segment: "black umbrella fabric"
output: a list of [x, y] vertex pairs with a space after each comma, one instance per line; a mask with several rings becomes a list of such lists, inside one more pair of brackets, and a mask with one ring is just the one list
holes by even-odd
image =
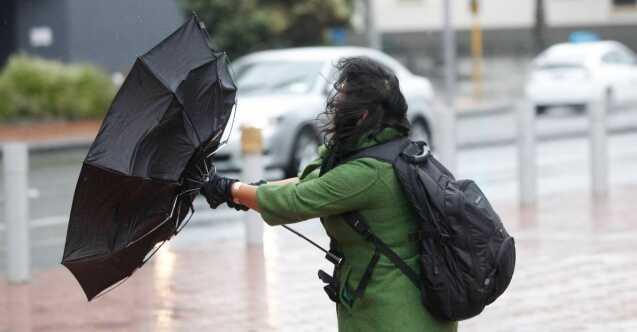
[[149, 258], [160, 245], [174, 235], [185, 225], [184, 219], [192, 209], [192, 202], [212, 166], [210, 155], [222, 144], [221, 137], [235, 105], [236, 87], [228, 70], [226, 54], [210, 48], [208, 34], [194, 15], [180, 28], [144, 55], [138, 58], [114, 100], [90, 149], [81, 170], [74, 196], [62, 262], [75, 276], [89, 300], [129, 276]]

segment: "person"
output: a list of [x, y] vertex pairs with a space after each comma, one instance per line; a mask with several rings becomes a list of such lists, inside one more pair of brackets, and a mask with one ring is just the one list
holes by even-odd
[[340, 60], [336, 66], [339, 72], [333, 93], [328, 97], [326, 110], [322, 114], [328, 118], [322, 131], [327, 142], [319, 147], [319, 157], [304, 168], [297, 177], [260, 185], [244, 183], [214, 174], [201, 190], [213, 209], [225, 202], [238, 210], [248, 208], [258, 211], [265, 222], [271, 225], [289, 224], [320, 217], [327, 233], [333, 241], [334, 248], [344, 259], [336, 266], [334, 277], [337, 284], [335, 298], [339, 332], [357, 331], [457, 331], [457, 323], [436, 320], [425, 308], [421, 302], [419, 289], [387, 258], [381, 255], [362, 294], [356, 290], [375, 252], [375, 247], [347, 226], [341, 214], [356, 211], [365, 218], [373, 232], [393, 249], [415, 271], [420, 271], [417, 245], [408, 235], [417, 232], [415, 213], [406, 198], [395, 175], [391, 164], [371, 158], [344, 160], [361, 149], [409, 135], [409, 123], [406, 117], [407, 105], [397, 78], [390, 69], [366, 57], [353, 57]]

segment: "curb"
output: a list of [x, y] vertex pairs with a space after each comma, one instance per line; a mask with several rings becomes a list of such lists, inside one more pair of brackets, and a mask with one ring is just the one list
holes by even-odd
[[[36, 153], [51, 153], [77, 149], [88, 149], [93, 142], [89, 138], [82, 140], [67, 140], [51, 142], [46, 142], [29, 144], [29, 151]], [[482, 148], [497, 147], [507, 146], [517, 144], [517, 138], [505, 138], [501, 139], [489, 140], [474, 142], [465, 142], [457, 144], [458, 150], [470, 150]], [[571, 132], [546, 134], [538, 136], [538, 141], [543, 143], [552, 141], [556, 141], [588, 137], [586, 130], [580, 130]], [[608, 128], [608, 135], [617, 135], [626, 134], [632, 132], [637, 132], [637, 125], [629, 125], [617, 128]], [[0, 157], [2, 157], [2, 151], [0, 148]], [[504, 113], [507, 111], [501, 111], [497, 113]], [[490, 114], [496, 113], [495, 111]]]
[[[59, 139], [48, 141], [26, 142], [28, 146], [29, 153], [47, 153], [64, 151], [78, 149], [88, 149], [91, 145], [94, 139], [90, 138], [74, 138], [72, 139]], [[10, 141], [4, 141], [0, 142], [0, 146], [6, 142], [12, 142]], [[1, 148], [0, 151], [0, 158], [3, 153]]]
[[[30, 152], [37, 153], [47, 153], [64, 151], [78, 149], [88, 149], [93, 142], [93, 138], [86, 137], [82, 138], [77, 138], [59, 139], [48, 141], [27, 142]], [[503, 103], [497, 106], [482, 110], [463, 111], [458, 114], [458, 119], [467, 119], [505, 114], [514, 111], [513, 103]], [[516, 144], [517, 140], [514, 136], [510, 138], [495, 139], [473, 142], [463, 142], [458, 144], [458, 150], [466, 150], [482, 148], [507, 146]], [[577, 130], [572, 132], [543, 134], [538, 136], [538, 142], [544, 142], [587, 137], [587, 130]], [[631, 132], [637, 131], [637, 124], [628, 124], [623, 126], [608, 129], [609, 135], [623, 134]], [[0, 158], [2, 155], [2, 149], [0, 149]]]
[[[517, 138], [505, 138], [503, 139], [490, 140], [479, 142], [467, 142], [458, 144], [458, 150], [469, 150], [483, 148], [508, 146], [517, 144]], [[589, 136], [586, 130], [580, 130], [576, 131], [563, 133], [554, 133], [538, 136], [537, 141], [541, 143], [581, 138], [585, 138]], [[617, 128], [609, 128], [607, 131], [609, 136], [627, 134], [633, 132], [637, 132], [637, 125], [629, 125]]]
[[504, 102], [487, 107], [466, 108], [465, 107], [463, 111], [459, 109], [457, 113], [457, 117], [461, 119], [464, 118], [473, 118], [485, 116], [498, 115], [508, 113], [513, 111], [515, 103], [511, 102]]
[[29, 150], [32, 152], [52, 152], [64, 150], [75, 149], [89, 148], [93, 141], [93, 138], [74, 138], [70, 139], [63, 139], [48, 141], [42, 141], [31, 143], [29, 143]]

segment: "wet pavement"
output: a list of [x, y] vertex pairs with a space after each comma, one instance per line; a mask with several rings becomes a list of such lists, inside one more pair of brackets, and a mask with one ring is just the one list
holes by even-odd
[[[336, 331], [334, 306], [324, 295], [315, 271], [329, 266], [316, 249], [280, 228], [267, 228], [263, 249], [244, 246], [242, 218], [231, 221], [209, 225], [201, 223], [184, 231], [123, 285], [91, 303], [87, 303], [72, 275], [61, 267], [37, 272], [31, 284], [12, 286], [0, 281], [0, 331]], [[637, 184], [616, 185], [608, 197], [594, 199], [584, 190], [543, 196], [538, 208], [521, 210], [510, 200], [499, 200], [494, 203], [510, 231], [516, 237], [518, 253], [517, 269], [509, 290], [480, 316], [460, 324], [460, 331], [633, 331], [637, 329], [637, 231], [636, 206]], [[324, 244], [328, 243], [317, 221], [313, 220], [296, 226]]]
[[[60, 258], [65, 228], [63, 224], [49, 223], [46, 218], [53, 215], [63, 219], [68, 211], [83, 151], [60, 155], [42, 155], [32, 158], [31, 177], [40, 197], [32, 199], [32, 218], [37, 228], [32, 232], [34, 276], [29, 285], [9, 285], [2, 276], [4, 251], [3, 234], [0, 241], [0, 331], [336, 331], [335, 308], [323, 292], [315, 271], [331, 268], [318, 250], [280, 228], [266, 228], [264, 248], [250, 248], [244, 245], [243, 220], [240, 213], [226, 209], [212, 212], [201, 207], [194, 221], [123, 285], [89, 304], [72, 275], [56, 263]], [[589, 193], [588, 145], [585, 139], [545, 143], [538, 146], [540, 204], [534, 209], [519, 209], [517, 205], [516, 151], [514, 146], [462, 151], [459, 155], [459, 176], [476, 179], [494, 205], [517, 242], [518, 256], [517, 268], [510, 289], [480, 316], [460, 324], [460, 331], [637, 331], [637, 187], [637, 132], [612, 136], [609, 141], [611, 190], [608, 197], [592, 199]], [[317, 221], [313, 220], [295, 226], [326, 246], [328, 241]]]

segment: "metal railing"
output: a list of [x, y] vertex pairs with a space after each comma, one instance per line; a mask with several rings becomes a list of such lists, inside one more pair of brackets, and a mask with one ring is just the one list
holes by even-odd
[[[536, 126], [536, 105], [526, 101], [519, 105], [518, 110], [518, 162], [519, 202], [521, 206], [532, 206], [537, 203], [538, 187], [537, 155], [536, 148], [537, 143]], [[608, 149], [607, 116], [610, 106], [607, 99], [601, 95], [592, 97], [587, 106], [589, 121], [589, 143], [590, 149], [589, 158], [591, 171], [590, 175], [591, 191], [594, 196], [605, 196], [609, 190], [609, 156]]]
[[[28, 282], [31, 277], [30, 232], [34, 228], [65, 224], [69, 218], [65, 216], [49, 217], [29, 221], [29, 197], [33, 195], [28, 186], [29, 160], [28, 152], [31, 147], [25, 143], [14, 142], [2, 144], [4, 188], [4, 226], [0, 223], [0, 229], [6, 236], [7, 279], [13, 283]], [[518, 124], [518, 172], [519, 202], [521, 206], [532, 206], [537, 203], [538, 190], [536, 116], [535, 105], [525, 101], [517, 108]], [[609, 165], [607, 129], [607, 115], [609, 106], [603, 95], [590, 100], [588, 107], [589, 118], [590, 172], [591, 191], [595, 196], [606, 195], [609, 190]], [[262, 153], [262, 147], [246, 138], [242, 138], [243, 166], [242, 180], [248, 182], [263, 178], [264, 173]], [[250, 211], [245, 215], [246, 240], [249, 245], [261, 245], [263, 240], [263, 223], [256, 212]], [[452, 122], [448, 121], [444, 130], [456, 132]], [[451, 135], [443, 135], [439, 137], [451, 137]], [[253, 148], [246, 147], [253, 143]]]

